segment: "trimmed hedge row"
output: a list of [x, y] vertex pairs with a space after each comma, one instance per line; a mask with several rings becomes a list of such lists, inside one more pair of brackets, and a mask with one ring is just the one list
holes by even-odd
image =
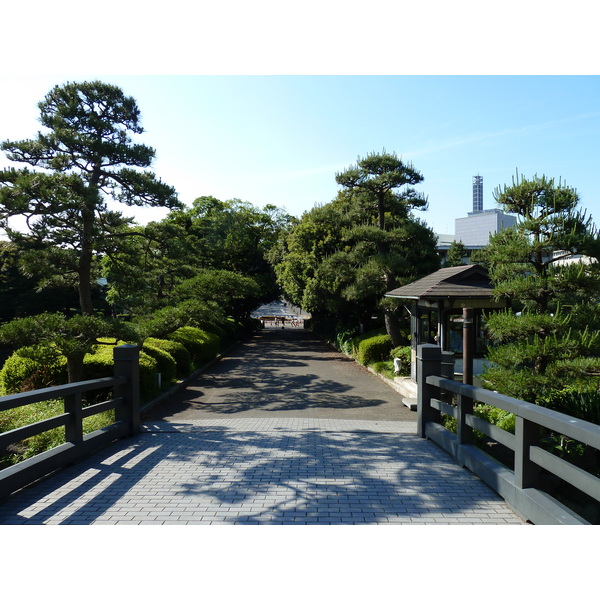
[[[180, 328], [171, 334], [168, 339], [147, 338], [140, 349], [140, 394], [142, 403], [149, 400], [161, 391], [158, 386], [158, 374], [161, 374], [161, 388], [166, 388], [190, 374], [195, 369], [216, 357], [221, 350], [223, 345], [240, 334], [241, 326], [232, 322], [224, 325], [224, 341], [216, 333], [189, 326]], [[0, 396], [67, 383], [67, 372], [66, 359], [46, 349], [22, 348], [13, 353], [5, 362], [0, 372]], [[92, 379], [113, 376], [113, 347], [128, 342], [106, 339], [96, 346], [93, 353], [86, 355], [84, 359], [84, 370], [86, 379]]]

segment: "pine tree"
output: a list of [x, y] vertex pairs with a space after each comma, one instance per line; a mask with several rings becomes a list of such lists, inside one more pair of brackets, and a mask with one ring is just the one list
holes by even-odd
[[509, 300], [512, 308], [488, 317], [487, 330], [495, 345], [489, 350], [488, 359], [497, 365], [486, 371], [485, 377], [489, 384], [502, 393], [535, 402], [545, 402], [553, 398], [556, 391], [572, 385], [594, 385], [586, 376], [591, 368], [588, 361], [585, 371], [575, 366], [581, 357], [592, 357], [600, 369], [600, 338], [597, 325], [600, 321], [600, 274], [598, 260], [600, 256], [600, 239], [591, 218], [579, 209], [580, 199], [575, 189], [544, 176], [527, 179], [517, 176], [511, 185], [495, 190], [495, 199], [507, 212], [516, 213], [518, 220], [515, 228], [507, 229], [491, 236], [489, 246], [476, 259], [486, 265], [495, 288], [495, 296]]

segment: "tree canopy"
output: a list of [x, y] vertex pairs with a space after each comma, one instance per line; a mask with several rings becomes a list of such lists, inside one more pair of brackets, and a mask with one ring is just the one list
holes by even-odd
[[275, 267], [281, 287], [288, 298], [311, 313], [337, 320], [369, 324], [373, 316], [384, 314], [387, 330], [396, 346], [402, 342], [397, 321], [396, 306], [383, 299], [385, 292], [435, 270], [439, 265], [434, 232], [412, 214], [412, 209], [426, 208], [426, 199], [411, 188], [401, 187], [422, 181], [422, 177], [411, 165], [406, 165], [393, 154], [370, 155], [335, 178], [344, 187], [332, 202], [306, 212], [286, 237], [284, 255]]
[[[148, 168], [155, 156], [152, 148], [135, 142], [132, 136], [144, 132], [140, 122], [140, 112], [134, 99], [125, 95], [117, 86], [95, 81], [55, 86], [39, 104], [41, 124], [48, 130], [39, 133], [35, 139], [19, 141], [5, 141], [0, 146], [11, 160], [29, 165], [35, 168], [6, 169], [0, 173], [0, 224], [17, 244], [33, 239], [39, 244], [28, 248], [24, 258], [24, 267], [39, 273], [43, 266], [47, 274], [41, 285], [72, 284], [78, 289], [81, 312], [93, 315], [92, 289], [95, 257], [111, 250], [124, 237], [123, 227], [132, 221], [107, 206], [109, 200], [128, 205], [174, 207], [179, 206], [175, 190], [161, 181]], [[18, 215], [25, 218], [27, 233], [22, 233], [11, 227], [11, 218]]]
[[488, 357], [495, 365], [486, 372], [485, 378], [493, 388], [505, 394], [539, 403], [555, 397], [557, 392], [573, 385], [598, 387], [588, 379], [591, 372], [600, 370], [600, 359], [576, 366], [582, 357], [600, 357], [600, 338], [597, 331], [600, 320], [600, 238], [592, 221], [579, 208], [580, 200], [576, 190], [550, 178], [535, 176], [529, 179], [516, 177], [511, 185], [498, 188], [494, 194], [500, 206], [517, 215], [517, 226], [492, 235], [488, 247], [474, 258], [487, 266], [497, 297], [509, 299], [512, 308], [488, 317], [487, 330], [495, 345], [489, 350]]

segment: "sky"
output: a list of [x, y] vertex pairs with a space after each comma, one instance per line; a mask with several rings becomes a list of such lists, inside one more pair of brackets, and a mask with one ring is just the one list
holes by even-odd
[[[493, 190], [511, 182], [517, 171], [527, 177], [537, 174], [561, 179], [578, 190], [583, 206], [591, 216], [600, 218], [600, 179], [597, 174], [600, 156], [600, 76], [481, 75], [135, 75], [98, 75], [92, 71], [86, 76], [38, 75], [9, 82], [11, 93], [0, 98], [0, 138], [13, 140], [30, 138], [41, 129], [37, 104], [53, 86], [67, 81], [100, 80], [117, 85], [138, 102], [145, 132], [135, 139], [156, 149], [153, 169], [157, 176], [177, 190], [180, 200], [188, 205], [199, 196], [211, 195], [221, 200], [236, 198], [260, 207], [271, 203], [298, 217], [318, 204], [330, 203], [340, 189], [334, 176], [371, 152], [391, 151], [420, 171], [425, 180], [415, 187], [429, 198], [429, 210], [416, 213], [438, 233], [454, 234], [454, 220], [472, 211], [472, 176], [483, 176], [485, 209], [496, 207]], [[129, 212], [141, 223], [164, 216], [165, 212], [137, 208]], [[0, 166], [11, 164], [3, 155]]]

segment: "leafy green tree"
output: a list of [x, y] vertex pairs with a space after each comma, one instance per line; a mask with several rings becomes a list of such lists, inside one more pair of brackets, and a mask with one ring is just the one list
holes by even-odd
[[398, 307], [389, 305], [382, 297], [391, 285], [400, 285], [436, 269], [439, 264], [434, 233], [410, 214], [410, 208], [403, 199], [397, 196], [384, 198], [386, 208], [383, 230], [379, 226], [381, 222], [372, 196], [359, 190], [342, 190], [332, 203], [314, 208], [303, 216], [286, 237], [283, 256], [275, 268], [281, 285], [287, 298], [313, 314], [332, 321], [361, 323], [368, 326], [373, 315], [385, 311], [386, 325], [395, 345], [403, 343], [394, 311]]
[[[95, 256], [106, 252], [124, 236], [124, 227], [132, 221], [107, 208], [109, 200], [137, 206], [179, 207], [174, 189], [161, 182], [148, 169], [154, 157], [154, 150], [146, 145], [135, 143], [132, 136], [143, 132], [140, 122], [140, 112], [134, 99], [125, 95], [121, 89], [109, 84], [95, 81], [55, 86], [39, 104], [41, 124], [48, 129], [31, 140], [3, 142], [1, 146], [11, 160], [27, 164], [36, 168], [7, 169], [0, 173], [0, 224], [14, 241], [36, 240], [42, 246], [27, 252], [25, 263], [32, 270], [49, 273], [45, 284], [68, 283], [77, 286], [82, 314], [93, 315], [92, 292]], [[17, 215], [25, 217], [28, 232], [23, 234], [10, 227], [10, 219]]]
[[71, 287], [58, 287], [51, 290], [39, 287], [39, 280], [26, 275], [21, 267], [22, 249], [12, 242], [0, 240], [0, 322], [5, 322], [14, 318], [41, 313], [47, 311], [55, 311], [68, 309], [76, 310], [78, 306], [78, 299], [75, 290]]
[[105, 258], [103, 272], [109, 284], [108, 299], [120, 309], [138, 315], [170, 305], [177, 301], [178, 295], [175, 291], [178, 286], [202, 271], [215, 270], [251, 277], [261, 289], [259, 302], [270, 300], [280, 295], [269, 256], [281, 232], [291, 218], [281, 210], [271, 205], [259, 209], [248, 203], [237, 200], [221, 201], [211, 196], [196, 198], [192, 207], [171, 211], [165, 219], [138, 229], [139, 235], [130, 237], [115, 253]]
[[[498, 188], [495, 193], [496, 200], [505, 210], [518, 215], [517, 226], [492, 235], [488, 247], [475, 258], [487, 266], [498, 297], [510, 300], [511, 309], [488, 316], [487, 329], [496, 346], [489, 350], [488, 358], [497, 365], [487, 371], [485, 377], [492, 386], [500, 392], [534, 402], [549, 401], [556, 391], [570, 385], [593, 386], [588, 375], [600, 370], [600, 337], [597, 332], [600, 321], [600, 274], [598, 260], [600, 256], [600, 239], [593, 223], [578, 207], [580, 201], [576, 190], [552, 179], [536, 176], [530, 179], [518, 178], [509, 186]], [[580, 255], [586, 256], [585, 260], [567, 260]], [[588, 357], [584, 367], [581, 357]]]
[[[357, 164], [336, 175], [336, 182], [345, 188], [364, 216], [362, 225], [355, 228], [349, 238], [357, 255], [354, 262], [359, 265], [353, 292], [359, 296], [372, 293], [377, 286], [377, 281], [383, 279], [383, 288], [379, 283], [380, 295], [417, 276], [426, 274], [437, 268], [439, 263], [433, 232], [412, 216], [411, 210], [426, 210], [427, 198], [415, 190], [413, 186], [423, 181], [423, 176], [409, 163], [405, 163], [394, 153], [388, 153], [384, 150], [381, 154], [373, 153], [358, 159]], [[387, 331], [395, 346], [404, 343], [399, 330], [396, 305], [385, 300], [382, 305]], [[415, 256], [415, 245], [419, 246], [417, 252], [420, 256]], [[422, 261], [416, 265], [415, 260]]]
[[192, 277], [200, 266], [201, 259], [193, 237], [183, 223], [174, 219], [168, 218], [158, 222], [154, 222], [130, 229], [130, 235], [125, 236], [117, 249], [104, 255], [102, 263], [102, 273], [107, 281], [107, 300], [113, 307], [113, 312], [138, 315], [157, 310], [171, 303], [175, 287], [187, 278]]
[[176, 301], [194, 300], [205, 303], [216, 302], [225, 314], [241, 321], [247, 319], [252, 311], [259, 305], [262, 295], [262, 291], [258, 283], [251, 277], [226, 270], [207, 269], [199, 271], [194, 277], [181, 283], [175, 291]]
[[269, 254], [277, 242], [279, 235], [293, 219], [282, 210], [271, 204], [259, 210], [251, 204], [237, 199], [222, 201], [209, 196], [197, 198], [194, 202], [192, 208], [183, 215], [191, 220], [190, 234], [194, 239], [200, 258], [200, 263], [203, 268], [226, 270], [253, 277], [265, 292], [265, 301], [277, 297], [278, 291], [272, 266], [269, 260]]

